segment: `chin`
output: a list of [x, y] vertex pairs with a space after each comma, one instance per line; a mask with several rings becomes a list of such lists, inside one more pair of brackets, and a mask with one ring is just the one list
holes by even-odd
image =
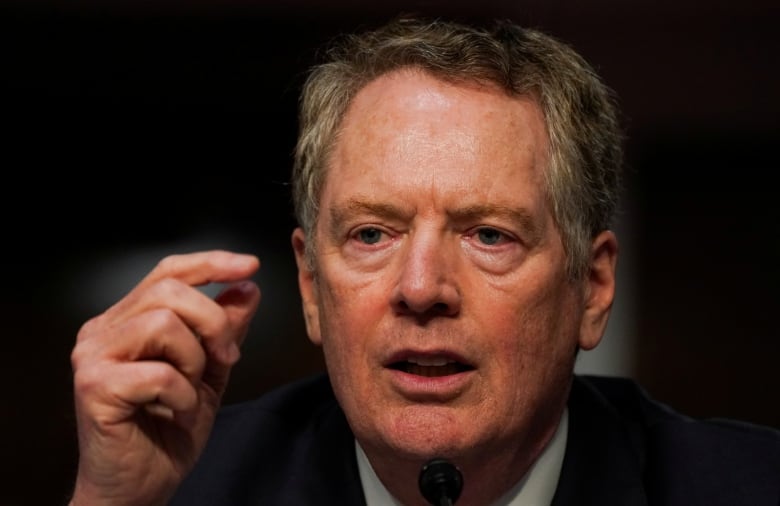
[[452, 413], [452, 409], [424, 407], [415, 406], [404, 409], [402, 413], [390, 418], [387, 424], [381, 432], [386, 445], [407, 458], [415, 460], [425, 460], [434, 456], [447, 457], [453, 457], [461, 453], [467, 448], [471, 446], [464, 434], [462, 422]]

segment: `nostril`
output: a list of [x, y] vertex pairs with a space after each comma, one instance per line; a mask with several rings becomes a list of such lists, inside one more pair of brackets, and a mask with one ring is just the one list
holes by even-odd
[[391, 304], [395, 312], [399, 315], [413, 315], [427, 319], [434, 317], [451, 316], [457, 313], [459, 304], [457, 300], [452, 303], [445, 298], [441, 297], [426, 300], [422, 299], [418, 300], [413, 298], [399, 296], [392, 299]]
[[444, 314], [448, 313], [449, 305], [445, 303], [441, 302], [437, 302], [430, 306], [426, 309], [418, 311], [412, 309], [408, 302], [402, 300], [397, 302], [397, 306], [400, 311], [405, 313], [409, 313], [413, 312], [418, 313], [426, 313], [431, 315], [438, 314]]

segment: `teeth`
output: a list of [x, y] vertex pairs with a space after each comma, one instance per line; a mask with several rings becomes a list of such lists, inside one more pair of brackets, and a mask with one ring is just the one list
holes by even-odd
[[420, 357], [418, 358], [411, 358], [407, 361], [411, 363], [422, 366], [443, 366], [453, 362], [441, 357]]

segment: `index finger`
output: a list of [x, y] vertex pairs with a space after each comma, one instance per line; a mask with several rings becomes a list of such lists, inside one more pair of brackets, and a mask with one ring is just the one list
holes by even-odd
[[259, 269], [260, 261], [255, 255], [231, 252], [224, 250], [212, 250], [193, 253], [171, 255], [163, 258], [141, 281], [137, 287], [142, 287], [153, 283], [161, 279], [171, 277], [193, 286], [200, 286], [213, 282], [222, 283], [242, 280], [251, 276]]

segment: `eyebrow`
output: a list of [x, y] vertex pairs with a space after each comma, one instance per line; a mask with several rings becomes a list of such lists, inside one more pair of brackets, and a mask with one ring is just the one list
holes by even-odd
[[377, 203], [355, 198], [351, 198], [343, 205], [335, 206], [330, 209], [331, 218], [336, 222], [343, 221], [354, 215], [361, 214], [369, 214], [376, 215], [380, 217], [396, 217], [407, 216], [414, 213], [402, 210], [399, 206], [387, 203]]
[[359, 215], [370, 215], [386, 219], [410, 219], [414, 214], [413, 210], [403, 209], [400, 207], [392, 204], [371, 202], [358, 198], [353, 198], [340, 205], [329, 208], [329, 213], [331, 217], [331, 224], [332, 232], [336, 232], [343, 224], [352, 218]]

